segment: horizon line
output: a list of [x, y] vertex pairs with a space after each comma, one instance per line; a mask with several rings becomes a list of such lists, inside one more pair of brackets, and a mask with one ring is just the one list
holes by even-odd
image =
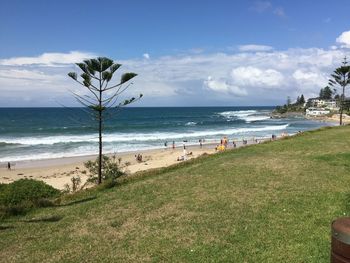
[[[255, 105], [239, 106], [226, 105], [222, 106], [139, 106], [120, 107], [123, 108], [199, 108], [210, 107], [214, 108], [214, 107], [218, 108], [221, 107], [276, 107], [276, 105]], [[34, 107], [30, 106], [14, 106], [4, 107], [0, 106], [0, 109], [13, 109], [18, 108], [16, 109], [25, 108], [64, 108], [88, 108], [86, 107], [80, 107], [76, 106], [68, 107], [46, 106], [38, 106]]]

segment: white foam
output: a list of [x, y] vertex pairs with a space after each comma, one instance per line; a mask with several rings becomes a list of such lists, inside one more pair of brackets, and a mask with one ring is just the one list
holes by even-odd
[[194, 122], [188, 122], [184, 125], [189, 126], [194, 126], [198, 123]]
[[[204, 138], [209, 136], [237, 134], [253, 132], [283, 130], [287, 128], [289, 124], [283, 125], [275, 125], [260, 127], [233, 128], [217, 130], [210, 130], [194, 131], [182, 133], [170, 132], [142, 133], [121, 133], [103, 134], [103, 141], [107, 143], [134, 142], [145, 142], [158, 141], [173, 140], [187, 138]], [[61, 143], [75, 143], [94, 142], [98, 142], [97, 134], [90, 134], [86, 135], [73, 135], [59, 136], [37, 137], [6, 138], [0, 138], [0, 142], [27, 145], [51, 145]]]
[[243, 119], [247, 122], [249, 123], [252, 122], [261, 121], [265, 120], [270, 119], [270, 116], [265, 116], [259, 115], [261, 116], [248, 116], [241, 119]]
[[256, 113], [258, 111], [254, 110], [240, 110], [238, 111], [227, 111], [219, 113], [218, 114], [227, 118], [236, 117], [242, 117], [251, 115]]
[[[52, 153], [48, 152], [42, 153], [35, 153], [23, 155], [0, 157], [0, 163], [36, 160], [40, 160], [60, 158], [73, 157], [86, 156], [93, 155], [97, 155], [98, 151], [98, 146], [84, 146], [82, 147], [78, 147], [69, 151], [64, 151], [57, 153]], [[114, 149], [114, 147], [108, 146], [104, 146], [104, 154], [109, 154], [121, 152], [127, 152], [156, 149], [160, 146], [148, 145], [127, 145], [125, 144], [118, 146], [118, 149]]]
[[[266, 115], [261, 115], [262, 112], [259, 112], [255, 110], [242, 110], [238, 111], [229, 111], [218, 113], [220, 115], [226, 118], [227, 118], [228, 121], [232, 121], [232, 119], [240, 119], [246, 121], [247, 123], [265, 120], [269, 119], [270, 117]], [[262, 113], [266, 114], [266, 110]]]

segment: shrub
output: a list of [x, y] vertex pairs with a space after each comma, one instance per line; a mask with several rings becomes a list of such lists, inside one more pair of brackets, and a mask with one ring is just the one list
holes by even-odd
[[[64, 189], [65, 188], [63, 192], [66, 193], [74, 193], [83, 189], [85, 185], [85, 184], [81, 186], [81, 178], [78, 174], [77, 176], [73, 176], [71, 179], [71, 185], [67, 183], [67, 184], [64, 185]], [[86, 174], [86, 172], [82, 174]]]
[[28, 207], [35, 206], [36, 203], [41, 202], [38, 200], [55, 197], [59, 195], [60, 191], [45, 183], [44, 182], [31, 179], [21, 179], [9, 184], [5, 187], [1, 186], [0, 197], [0, 205], [7, 207], [24, 206]]
[[1, 184], [0, 182], [0, 192], [5, 189], [5, 187], [8, 185], [6, 184]]
[[[105, 180], [110, 187], [115, 186], [117, 178], [118, 178], [126, 174], [124, 172], [120, 170], [118, 162], [120, 161], [116, 159], [116, 156], [109, 157], [103, 154], [102, 159], [102, 178], [104, 182]], [[85, 163], [84, 162], [85, 167], [89, 170], [90, 176], [90, 177], [89, 181], [92, 182], [97, 183], [98, 167], [98, 159], [94, 160], [96, 161], [89, 161]]]

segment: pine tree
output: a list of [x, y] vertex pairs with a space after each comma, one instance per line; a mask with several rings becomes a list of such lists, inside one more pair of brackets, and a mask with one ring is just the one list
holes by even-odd
[[326, 86], [323, 90], [323, 99], [328, 100], [332, 99], [333, 92], [329, 86]]
[[324, 90], [325, 89], [321, 88], [319, 94], [319, 99], [324, 99]]
[[98, 122], [99, 144], [98, 169], [98, 184], [102, 183], [102, 139], [103, 125], [105, 118], [106, 110], [113, 108], [119, 108], [134, 102], [142, 97], [141, 93], [138, 98], [133, 97], [118, 103], [119, 96], [131, 85], [122, 86], [138, 74], [132, 73], [125, 73], [121, 75], [120, 81], [116, 84], [108, 86], [113, 77], [115, 72], [121, 67], [121, 64], [114, 63], [114, 61], [105, 57], [100, 57], [95, 59], [86, 60], [82, 63], [75, 64], [84, 72], [79, 76], [83, 79], [79, 81], [77, 73], [73, 72], [68, 73], [68, 76], [86, 88], [90, 95], [80, 95], [74, 92], [74, 95], [78, 102], [92, 110], [95, 114], [93, 115], [95, 120]]
[[339, 122], [341, 126], [342, 124], [342, 118], [344, 107], [345, 91], [346, 87], [350, 84], [350, 66], [346, 65], [348, 64], [346, 57], [345, 57], [342, 63], [342, 66], [336, 68], [331, 76], [332, 77], [329, 81], [329, 85], [334, 88], [340, 88], [342, 92], [340, 96], [340, 120]]

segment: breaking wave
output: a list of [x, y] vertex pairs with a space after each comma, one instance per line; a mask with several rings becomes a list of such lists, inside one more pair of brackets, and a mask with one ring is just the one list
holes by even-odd
[[244, 121], [248, 123], [253, 122], [261, 121], [265, 120], [270, 119], [270, 116], [266, 115], [264, 114], [266, 113], [259, 113], [258, 111], [254, 110], [241, 110], [237, 111], [227, 111], [219, 113], [218, 114], [229, 120], [236, 119], [244, 120]]
[[[187, 138], [199, 138], [220, 135], [230, 135], [264, 131], [274, 131], [283, 130], [287, 128], [289, 124], [282, 125], [273, 125], [261, 127], [239, 128], [233, 128], [217, 130], [212, 130], [190, 131], [185, 133], [167, 132], [145, 133], [120, 133], [104, 134], [103, 139], [104, 143], [123, 142], [143, 142], [156, 141], [173, 140]], [[87, 135], [75, 135], [40, 137], [3, 138], [0, 138], [0, 145], [9, 144], [32, 145], [49, 145], [69, 143], [99, 142], [96, 134], [89, 134]]]

